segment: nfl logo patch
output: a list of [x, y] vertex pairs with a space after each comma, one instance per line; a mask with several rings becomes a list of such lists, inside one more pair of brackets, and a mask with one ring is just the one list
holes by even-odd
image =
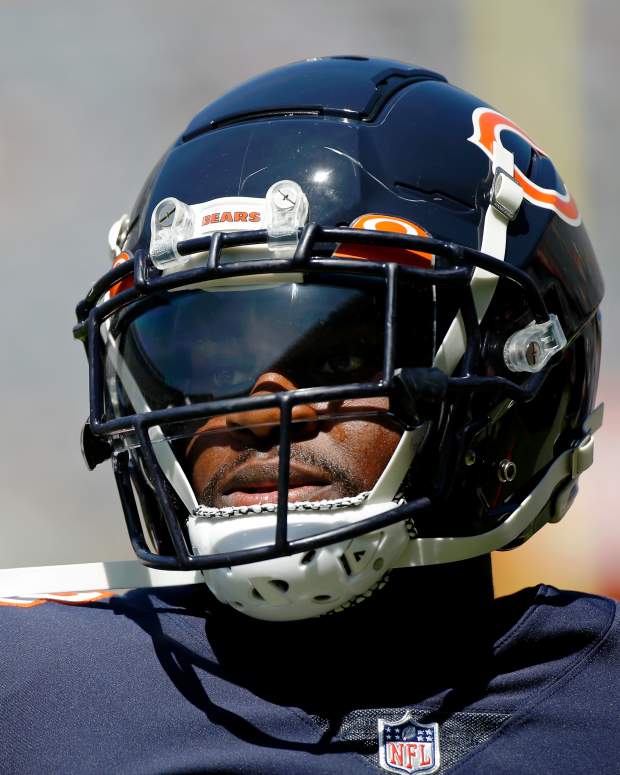
[[433, 773], [440, 767], [440, 761], [438, 723], [421, 724], [413, 720], [410, 710], [398, 722], [389, 722], [384, 719], [378, 719], [379, 751], [380, 766], [385, 770], [394, 773]]

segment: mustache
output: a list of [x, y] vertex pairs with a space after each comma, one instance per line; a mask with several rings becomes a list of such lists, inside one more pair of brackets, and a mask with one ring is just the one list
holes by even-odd
[[[313, 451], [292, 445], [290, 451], [290, 460], [310, 465], [328, 472], [334, 484], [339, 485], [343, 497], [353, 497], [363, 490], [362, 481], [354, 473], [330, 459]], [[218, 469], [199, 495], [199, 501], [201, 505], [212, 506], [216, 496], [225, 477], [241, 465], [251, 460], [262, 461], [269, 459], [279, 458], [279, 447], [275, 456], [272, 449], [267, 453], [261, 453], [251, 449], [247, 449], [241, 452], [235, 461], [224, 464]]]

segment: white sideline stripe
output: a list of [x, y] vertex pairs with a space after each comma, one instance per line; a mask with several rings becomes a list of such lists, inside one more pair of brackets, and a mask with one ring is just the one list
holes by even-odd
[[200, 571], [171, 571], [148, 568], [136, 560], [130, 560], [22, 568], [0, 569], [0, 597], [26, 596], [49, 593], [74, 592], [151, 587], [174, 586], [199, 583], [203, 581]]

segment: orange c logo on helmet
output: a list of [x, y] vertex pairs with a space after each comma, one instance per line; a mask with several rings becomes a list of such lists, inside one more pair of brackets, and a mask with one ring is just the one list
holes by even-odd
[[[537, 151], [548, 158], [547, 154], [519, 127], [512, 121], [501, 114], [487, 107], [480, 107], [475, 109], [472, 115], [473, 133], [467, 140], [478, 146], [492, 161], [494, 141], [501, 144], [501, 131], [509, 131], [516, 134], [527, 142]], [[529, 179], [516, 165], [514, 171], [515, 180], [523, 190], [525, 199], [537, 206], [553, 210], [567, 223], [577, 227], [581, 222], [581, 217], [574, 199], [567, 188], [564, 193], [551, 189], [542, 188]]]
[[[432, 266], [434, 258], [432, 254], [410, 249], [394, 248], [365, 244], [342, 243], [334, 252], [334, 256], [400, 264], [417, 267], [428, 268]], [[369, 213], [357, 217], [351, 224], [351, 228], [406, 234], [414, 236], [431, 237], [429, 233], [420, 226], [410, 221], [398, 216], [373, 213]]]

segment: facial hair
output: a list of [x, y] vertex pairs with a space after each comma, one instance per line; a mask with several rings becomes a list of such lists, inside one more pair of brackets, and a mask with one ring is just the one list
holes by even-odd
[[[293, 444], [290, 451], [290, 460], [304, 463], [328, 472], [334, 485], [338, 486], [341, 493], [340, 497], [352, 497], [363, 491], [363, 485], [360, 479], [349, 470], [329, 459], [317, 453]], [[274, 449], [266, 453], [260, 453], [253, 449], [247, 449], [239, 454], [235, 461], [224, 464], [219, 468], [199, 495], [200, 505], [213, 506], [221, 482], [230, 472], [251, 459], [258, 461], [274, 457]], [[279, 447], [276, 451], [279, 457]]]

